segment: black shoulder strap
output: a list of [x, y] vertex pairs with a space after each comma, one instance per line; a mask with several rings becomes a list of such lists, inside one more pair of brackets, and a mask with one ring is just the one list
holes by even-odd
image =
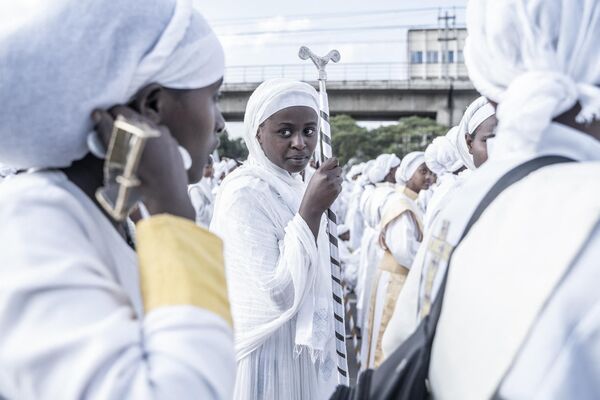
[[[498, 180], [486, 194], [475, 210], [467, 224], [455, 248], [457, 247], [480, 217], [486, 209], [500, 193], [513, 184], [519, 181], [540, 168], [554, 164], [570, 162], [575, 161], [569, 158], [561, 156], [542, 156], [523, 163], [509, 171]], [[430, 331], [433, 337], [435, 333], [441, 312], [447, 279], [451, 260], [454, 249], [450, 255], [444, 277], [431, 309], [430, 318]]]

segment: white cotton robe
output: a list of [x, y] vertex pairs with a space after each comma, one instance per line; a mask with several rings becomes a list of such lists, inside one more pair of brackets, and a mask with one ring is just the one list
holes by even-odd
[[344, 222], [350, 229], [350, 243], [353, 249], [361, 249], [360, 245], [364, 233], [365, 227], [364, 218], [360, 209], [360, 203], [361, 197], [364, 191], [364, 187], [360, 182], [356, 182], [353, 187], [350, 196], [349, 194], [348, 206]]
[[136, 254], [92, 201], [61, 172], [46, 171], [20, 175], [0, 185], [0, 350], [0, 397], [19, 399], [230, 399], [232, 393], [234, 360], [232, 331], [224, 320], [212, 312], [192, 306], [171, 306], [158, 308], [146, 314], [143, 309]]
[[[389, 224], [385, 233], [385, 241], [395, 261], [402, 266], [410, 270], [416, 254], [419, 249], [421, 234], [418, 225], [411, 213], [405, 212]], [[389, 280], [390, 272], [386, 271], [382, 271], [376, 290], [374, 308], [374, 316], [370, 334], [364, 338], [370, 337], [368, 367], [374, 367], [377, 343], [379, 336]], [[422, 214], [419, 213], [420, 209], [416, 201], [412, 199], [405, 194], [397, 190], [389, 199], [386, 203], [386, 208], [392, 208], [394, 201], [399, 201], [399, 197], [413, 205], [413, 211], [418, 218], [422, 218]], [[390, 319], [385, 332], [396, 330], [396, 326]], [[386, 215], [385, 207], [381, 215]], [[401, 290], [399, 297], [402, 295], [403, 290]]]
[[[361, 209], [365, 217], [366, 228], [361, 245], [361, 250], [358, 274], [357, 291], [357, 317], [363, 334], [369, 330], [369, 311], [373, 278], [383, 254], [383, 250], [378, 243], [379, 239], [379, 226], [382, 215], [381, 211], [384, 207], [387, 200], [394, 194], [394, 186], [389, 183], [382, 183], [376, 187], [365, 190], [361, 204]], [[368, 359], [368, 341], [363, 340], [361, 344], [361, 367], [366, 367]]]
[[[222, 191], [217, 199], [218, 204], [211, 227], [213, 231], [225, 239], [225, 259], [233, 319], [236, 332], [237, 374], [234, 399], [325, 399], [332, 392], [336, 384], [335, 359], [326, 357], [323, 363], [313, 363], [310, 351], [296, 345], [297, 315], [303, 302], [315, 300], [311, 295], [319, 269], [329, 269], [328, 265], [322, 262], [314, 236], [301, 216], [284, 204], [278, 195], [268, 183], [255, 177], [241, 177], [230, 183], [224, 183]], [[333, 326], [326, 322], [320, 334], [326, 336], [333, 336]]]
[[196, 223], [201, 226], [207, 228], [210, 224], [212, 217], [214, 206], [214, 200], [212, 179], [204, 177], [196, 184], [190, 185], [188, 189], [188, 193], [196, 214]]
[[[573, 0], [500, 2], [493, 0], [469, 2], [467, 13], [468, 37], [465, 49], [465, 59], [471, 79], [479, 92], [497, 103], [498, 126], [495, 139], [490, 142], [490, 159], [470, 177], [464, 188], [479, 202], [481, 193], [505, 171], [525, 160], [544, 155], [566, 156], [578, 162], [550, 166], [536, 171], [508, 188], [494, 200], [455, 251], [450, 264], [442, 311], [432, 351], [429, 377], [434, 398], [486, 399], [498, 393], [500, 398], [523, 399], [599, 399], [598, 370], [600, 363], [600, 320], [598, 316], [598, 254], [600, 214], [600, 140], [583, 131], [600, 116], [600, 56], [597, 39], [600, 35], [600, 5], [597, 0]], [[452, 206], [457, 213], [451, 217], [447, 231], [452, 237], [472, 212], [474, 204], [461, 208], [453, 201], [444, 212], [444, 217]], [[579, 131], [553, 121], [567, 110], [574, 110]], [[437, 274], [433, 289], [439, 288], [443, 268]], [[503, 40], [504, 46], [489, 46], [498, 39]]]
[[[596, 248], [589, 244], [597, 243], [600, 204], [597, 200], [600, 192], [596, 177], [600, 176], [600, 141], [558, 124], [551, 124], [544, 134], [546, 142], [540, 145], [539, 155], [561, 155], [585, 162], [554, 165], [539, 170], [505, 190], [488, 208], [454, 252], [441, 315], [432, 352], [430, 376], [434, 396], [443, 399], [471, 399], [488, 398], [498, 390], [509, 398], [524, 399], [597, 398], [599, 389], [595, 377], [581, 375], [582, 371], [592, 374], [599, 361], [597, 336], [600, 326], [595, 314], [597, 306], [597, 291], [581, 280], [593, 276], [593, 268], [597, 267]], [[493, 181], [524, 159], [507, 159], [487, 163], [475, 172], [439, 218], [450, 218], [451, 244], [477, 203]], [[433, 295], [438, 291], [445, 268], [439, 270], [433, 285]], [[465, 191], [476, 198], [457, 199]], [[422, 282], [429, 271], [425, 261]], [[453, 368], [458, 362], [462, 368]]]
[[217, 195], [211, 229], [223, 238], [226, 269], [235, 333], [237, 376], [234, 394], [235, 400], [290, 399], [328, 399], [338, 382], [335, 352], [333, 305], [328, 241], [325, 234], [325, 220], [323, 216], [317, 240], [299, 213], [299, 208], [307, 186], [299, 174], [292, 174], [278, 167], [268, 159], [256, 137], [260, 124], [279, 110], [293, 106], [306, 106], [318, 113], [318, 97], [314, 88], [307, 84], [287, 79], [274, 79], [263, 82], [250, 97], [245, 116], [245, 141], [249, 151], [248, 161], [224, 180]]
[[358, 277], [358, 266], [360, 255], [359, 251], [354, 251], [350, 246], [349, 241], [345, 241], [340, 239], [338, 242], [339, 248], [338, 246], [340, 261], [342, 266], [343, 280], [349, 290], [353, 290], [356, 286], [357, 281]]

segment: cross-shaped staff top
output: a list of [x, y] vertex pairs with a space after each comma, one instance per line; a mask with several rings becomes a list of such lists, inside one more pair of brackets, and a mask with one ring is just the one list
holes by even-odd
[[325, 56], [321, 57], [312, 52], [308, 47], [302, 46], [299, 51], [299, 56], [302, 60], [306, 60], [310, 58], [317, 68], [319, 72], [319, 80], [327, 80], [327, 76], [325, 68], [329, 61], [333, 61], [335, 63], [339, 62], [340, 58], [340, 53], [336, 50], [332, 50], [328, 52]]

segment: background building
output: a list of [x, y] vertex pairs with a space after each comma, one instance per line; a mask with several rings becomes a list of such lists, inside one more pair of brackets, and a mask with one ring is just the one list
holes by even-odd
[[408, 71], [409, 79], [443, 79], [468, 80], [467, 70], [465, 65], [462, 51], [467, 33], [465, 28], [435, 28], [433, 29], [409, 29], [407, 32], [407, 49]]

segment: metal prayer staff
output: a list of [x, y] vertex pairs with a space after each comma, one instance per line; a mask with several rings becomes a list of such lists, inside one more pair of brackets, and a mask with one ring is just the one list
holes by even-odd
[[[339, 377], [339, 383], [348, 384], [348, 371], [345, 338], [345, 327], [344, 316], [345, 310], [343, 302], [343, 292], [341, 276], [341, 265], [339, 260], [337, 226], [337, 218], [335, 213], [330, 207], [327, 211], [328, 224], [327, 231], [329, 241], [331, 266], [334, 321], [337, 359], [337, 366]], [[299, 51], [299, 57], [303, 60], [311, 59], [317, 68], [318, 72], [320, 114], [319, 118], [320, 158], [321, 163], [332, 157], [332, 144], [329, 121], [329, 109], [326, 88], [327, 75], [325, 69], [329, 61], [337, 62], [341, 59], [338, 50], [333, 50], [323, 57], [316, 56], [308, 47], [302, 46]]]

